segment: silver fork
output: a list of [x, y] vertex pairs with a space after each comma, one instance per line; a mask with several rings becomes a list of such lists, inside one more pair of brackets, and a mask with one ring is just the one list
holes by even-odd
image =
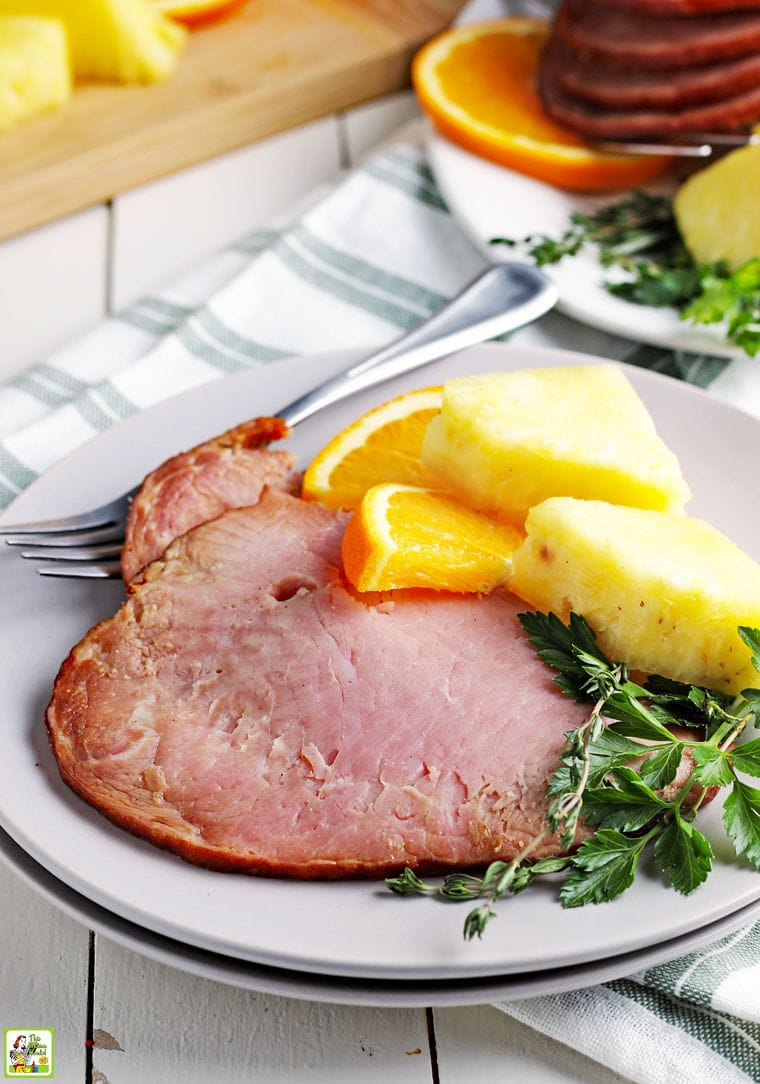
[[[385, 347], [281, 409], [278, 414], [291, 428], [324, 408], [355, 393], [474, 344], [518, 328], [540, 317], [557, 303], [557, 288], [537, 269], [517, 262], [495, 265], [480, 275], [431, 317]], [[79, 514], [41, 521], [0, 525], [0, 534], [9, 546], [19, 547], [20, 557], [51, 562], [37, 570], [43, 575], [73, 578], [117, 578], [126, 518], [131, 499], [138, 492], [139, 485], [109, 503]]]

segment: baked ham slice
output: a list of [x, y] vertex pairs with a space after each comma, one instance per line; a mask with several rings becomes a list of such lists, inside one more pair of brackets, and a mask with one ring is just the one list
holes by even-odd
[[289, 451], [268, 449], [267, 445], [286, 437], [290, 430], [280, 418], [260, 417], [249, 421], [168, 460], [147, 476], [130, 507], [121, 559], [122, 576], [127, 582], [134, 578], [149, 562], [162, 555], [167, 545], [196, 525], [216, 517], [227, 509], [255, 504], [265, 486], [282, 488], [295, 493], [300, 486], [299, 476], [293, 473], [294, 458]]
[[671, 111], [661, 110], [609, 110], [567, 93], [559, 83], [551, 66], [543, 65], [539, 71], [538, 89], [544, 109], [552, 119], [593, 140], [650, 138], [657, 139], [689, 132], [729, 132], [738, 130], [755, 121], [760, 115], [760, 85], [726, 98]]
[[760, 85], [760, 53], [715, 64], [673, 70], [666, 73], [653, 69], [634, 69], [585, 54], [577, 54], [555, 37], [544, 52], [542, 60], [563, 92], [608, 110], [673, 110], [704, 102], [714, 102]]
[[650, 13], [639, 10], [625, 10], [592, 0], [565, 0], [556, 20], [555, 31], [576, 53], [586, 53], [630, 67], [681, 68], [752, 54], [760, 48], [760, 10], [733, 11], [690, 16], [654, 17]]
[[[358, 597], [348, 589], [340, 570], [340, 544], [346, 516], [269, 488], [255, 507], [232, 510], [181, 537], [128, 588], [128, 599], [116, 615], [93, 628], [62, 665], [47, 713], [50, 742], [65, 783], [116, 824], [188, 860], [214, 869], [309, 878], [388, 875], [403, 868], [442, 869], [512, 858], [544, 825], [547, 778], [557, 765], [565, 731], [580, 725], [588, 709], [564, 697], [515, 620], [521, 604], [501, 590], [485, 598], [422, 591]], [[536, 855], [556, 852], [550, 840]]]

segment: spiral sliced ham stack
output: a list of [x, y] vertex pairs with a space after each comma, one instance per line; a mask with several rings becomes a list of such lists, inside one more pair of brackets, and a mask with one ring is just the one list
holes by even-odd
[[610, 0], [602, 5], [594, 0], [563, 0], [540, 66], [539, 88], [545, 111], [556, 121], [593, 140], [673, 138], [688, 132], [728, 132], [744, 130], [760, 119], [760, 0]]

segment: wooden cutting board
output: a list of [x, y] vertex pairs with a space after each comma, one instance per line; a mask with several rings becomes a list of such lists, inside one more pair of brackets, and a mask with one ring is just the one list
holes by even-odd
[[193, 32], [175, 73], [167, 83], [150, 86], [84, 85], [77, 87], [70, 105], [0, 137], [0, 240], [113, 197], [130, 188], [281, 131], [409, 86], [410, 61], [416, 49], [430, 37], [450, 24], [465, 0], [251, 0], [233, 16]]

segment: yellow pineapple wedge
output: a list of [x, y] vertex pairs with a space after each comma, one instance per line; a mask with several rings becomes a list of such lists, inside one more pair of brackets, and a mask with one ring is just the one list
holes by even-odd
[[124, 82], [153, 82], [167, 78], [174, 69], [186, 37], [185, 29], [166, 17], [148, 0], [0, 0], [0, 15], [34, 15], [58, 18], [64, 23], [68, 39], [75, 78]]
[[0, 132], [5, 131], [37, 114], [55, 109], [67, 102], [71, 94], [72, 84], [66, 36], [63, 25], [56, 19], [33, 17], [0, 17]]
[[736, 632], [739, 625], [760, 626], [760, 566], [715, 528], [698, 519], [562, 497], [549, 499], [533, 508], [526, 521], [526, 540], [514, 552], [510, 589], [533, 607], [566, 619], [572, 609], [586, 618], [606, 655], [636, 669], [734, 694], [760, 684], [760, 677], [751, 664], [749, 651]]
[[441, 412], [428, 426], [422, 450], [423, 463], [437, 473], [447, 487], [470, 505], [521, 526], [530, 507], [549, 497], [567, 495], [671, 512], [681, 511], [690, 494], [675, 456], [657, 435], [652, 418], [622, 371], [611, 364], [538, 369], [453, 378], [445, 383]]

